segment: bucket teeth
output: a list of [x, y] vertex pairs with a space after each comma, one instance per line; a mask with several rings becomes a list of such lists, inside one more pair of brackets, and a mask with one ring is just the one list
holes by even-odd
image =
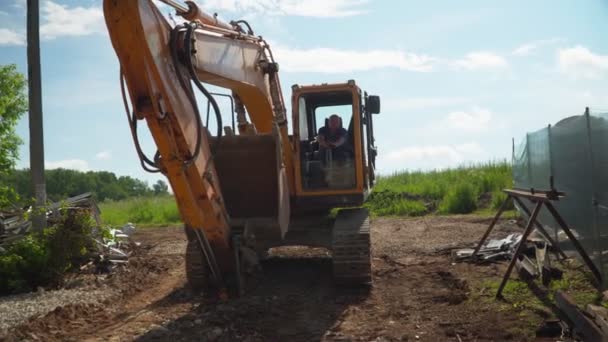
[[333, 261], [333, 272], [335, 281], [340, 284], [345, 285], [365, 285], [371, 283], [371, 254], [369, 214], [367, 210], [362, 208], [355, 209], [343, 209], [338, 214], [334, 226], [332, 239]]

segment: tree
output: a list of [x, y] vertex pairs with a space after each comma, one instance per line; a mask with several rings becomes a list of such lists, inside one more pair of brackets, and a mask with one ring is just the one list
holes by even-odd
[[153, 186], [154, 194], [156, 195], [160, 195], [167, 194], [168, 192], [168, 185], [162, 180], [158, 180]]
[[[7, 174], [14, 169], [19, 156], [19, 147], [23, 142], [17, 135], [15, 129], [19, 119], [27, 111], [28, 107], [27, 99], [25, 94], [26, 86], [26, 80], [24, 76], [17, 71], [16, 65], [13, 64], [9, 65], [0, 65], [0, 175], [2, 179], [6, 179]], [[8, 184], [2, 182], [0, 185], [0, 207], [8, 205], [14, 198], [14, 192]]]

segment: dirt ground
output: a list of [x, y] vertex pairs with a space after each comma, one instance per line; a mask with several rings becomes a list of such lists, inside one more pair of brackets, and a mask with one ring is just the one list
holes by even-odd
[[[327, 252], [305, 248], [277, 251], [276, 255], [263, 263], [263, 272], [245, 296], [223, 302], [192, 294], [186, 289], [183, 256], [186, 241], [182, 228], [139, 229], [134, 239], [142, 242], [142, 246], [130, 260], [130, 267], [105, 279], [88, 279], [120, 290], [120, 294], [100, 305], [74, 305], [61, 307], [44, 316], [33, 318], [3, 338], [10, 340], [33, 340], [116, 341], [128, 340], [279, 341], [351, 340], [374, 341], [480, 341], [527, 340], [534, 334], [529, 320], [512, 310], [498, 310], [490, 292], [484, 294], [483, 281], [500, 279], [506, 267], [505, 263], [482, 266], [465, 263], [454, 263], [450, 257], [450, 248], [474, 245], [489, 223], [488, 219], [463, 216], [459, 217], [428, 217], [413, 219], [380, 218], [372, 220], [373, 262], [373, 286], [370, 290], [358, 289], [344, 290], [333, 286], [331, 275], [331, 263]], [[511, 221], [502, 221], [493, 233], [500, 238], [520, 229]]]

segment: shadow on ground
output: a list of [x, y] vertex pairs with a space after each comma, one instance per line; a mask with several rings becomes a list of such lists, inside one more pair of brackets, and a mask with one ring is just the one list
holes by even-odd
[[182, 301], [192, 301], [196, 303], [192, 311], [139, 337], [137, 341], [164, 340], [184, 340], [253, 341], [257, 340], [272, 341], [278, 340], [301, 341], [320, 340], [338, 322], [345, 309], [351, 305], [365, 300], [369, 294], [369, 290], [360, 288], [344, 289], [336, 289], [332, 281], [331, 266], [331, 258], [270, 258], [263, 263], [263, 275], [249, 284], [248, 292], [245, 296], [224, 302], [212, 301], [193, 296], [186, 288], [177, 289], [167, 296], [151, 305], [156, 306], [172, 305]]

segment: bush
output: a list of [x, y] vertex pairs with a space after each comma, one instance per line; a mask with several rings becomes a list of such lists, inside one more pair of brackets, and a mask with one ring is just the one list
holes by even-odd
[[[492, 193], [491, 202], [491, 208], [497, 210], [500, 208], [507, 197], [507, 196], [508, 195], [501, 191], [496, 191]], [[507, 204], [506, 208], [504, 209], [509, 210], [513, 210], [514, 208], [513, 200], [510, 200]]]
[[403, 216], [420, 216], [424, 215], [427, 211], [426, 206], [422, 202], [402, 199], [394, 202], [389, 206], [376, 210], [375, 213], [380, 216], [388, 216], [392, 215]]
[[420, 216], [425, 214], [427, 210], [426, 206], [421, 201], [409, 199], [406, 194], [402, 194], [389, 191], [381, 191], [379, 192], [373, 192], [365, 206], [370, 210], [373, 215], [384, 216], [394, 215], [405, 216]]
[[459, 214], [465, 214], [473, 212], [477, 207], [477, 196], [474, 187], [467, 183], [459, 183], [448, 191], [441, 202], [439, 209], [440, 213]]
[[0, 294], [15, 293], [29, 291], [38, 287], [51, 285], [60, 281], [62, 276], [65, 272], [78, 265], [87, 258], [89, 252], [94, 246], [91, 237], [92, 221], [88, 212], [84, 211], [66, 211], [59, 223], [48, 228], [42, 234], [31, 234], [11, 245], [6, 252], [0, 256]]

